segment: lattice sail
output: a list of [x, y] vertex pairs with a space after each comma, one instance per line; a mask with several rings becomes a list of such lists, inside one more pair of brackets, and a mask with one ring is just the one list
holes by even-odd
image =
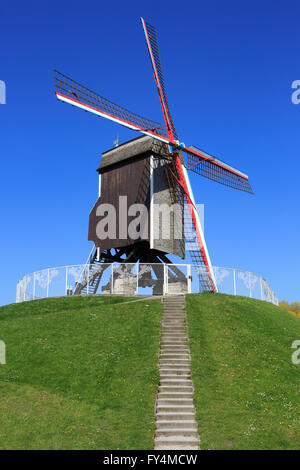
[[146, 42], [154, 74], [154, 76], [158, 89], [161, 101], [162, 101], [163, 113], [167, 122], [167, 126], [171, 128], [172, 134], [172, 139], [178, 140], [178, 137], [171, 114], [167, 96], [160, 56], [158, 41], [158, 36], [156, 28], [151, 25], [141, 18], [142, 23], [144, 30], [146, 38]]
[[187, 169], [207, 178], [229, 187], [253, 194], [253, 191], [249, 182], [248, 176], [238, 170], [235, 169], [218, 159], [194, 147], [193, 147], [183, 149], [187, 156]]
[[130, 111], [123, 107], [118, 105], [104, 97], [96, 93], [56, 70], [54, 71], [56, 95], [58, 99], [69, 103], [85, 110], [114, 121], [124, 126], [151, 136], [168, 143], [167, 133], [163, 125]]
[[186, 249], [189, 253], [195, 269], [199, 277], [199, 282], [200, 286], [203, 291], [210, 291], [217, 290], [216, 287], [217, 285], [214, 279], [214, 275], [212, 267], [204, 262], [202, 251], [200, 250], [197, 242], [197, 238], [194, 226], [192, 220], [189, 206], [185, 203], [184, 212], [184, 229], [186, 245]]
[[180, 177], [173, 162], [171, 161], [167, 169], [167, 175], [170, 192], [173, 198], [174, 202], [181, 205], [183, 211], [184, 223], [184, 238], [186, 249], [189, 253], [196, 270], [199, 280], [199, 285], [203, 291], [217, 291], [217, 286], [214, 278], [214, 274], [209, 262], [207, 250], [205, 246], [204, 236], [202, 233], [203, 240], [200, 241], [196, 231], [194, 223], [191, 216], [191, 209], [197, 209], [191, 206], [187, 203], [183, 203], [186, 196], [183, 189], [178, 182]]

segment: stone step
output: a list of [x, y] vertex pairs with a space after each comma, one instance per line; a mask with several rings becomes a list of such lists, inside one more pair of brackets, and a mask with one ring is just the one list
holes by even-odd
[[168, 438], [169, 437], [174, 437], [178, 438], [185, 437], [198, 438], [198, 434], [197, 430], [193, 429], [174, 428], [174, 429], [170, 428], [164, 429], [160, 428], [162, 429], [157, 429], [156, 434], [157, 438], [162, 437]]
[[188, 341], [188, 338], [186, 328], [183, 331], [179, 332], [178, 331], [174, 332], [163, 329], [162, 331], [162, 335], [161, 339], [162, 341], [167, 338], [180, 339]]
[[159, 369], [160, 376], [160, 380], [172, 378], [174, 380], [176, 376], [179, 379], [186, 379], [191, 380], [191, 374], [190, 367], [181, 365], [180, 367], [177, 366], [165, 368], [162, 365]]
[[163, 304], [164, 310], [164, 312], [171, 309], [171, 310], [184, 311], [185, 311], [185, 307], [184, 303], [165, 303]]
[[177, 365], [183, 364], [189, 366], [191, 361], [190, 356], [186, 355], [187, 354], [182, 355], [178, 354], [174, 355], [168, 355], [170, 354], [166, 355], [161, 355], [159, 358], [159, 365], [162, 364], [179, 364]]
[[159, 357], [160, 360], [165, 360], [170, 359], [170, 360], [172, 364], [174, 360], [184, 360], [189, 361], [191, 357], [190, 358], [190, 354], [183, 352], [177, 350], [177, 351], [173, 353], [166, 353], [162, 351]]
[[184, 309], [182, 308], [175, 308], [168, 307], [164, 308], [164, 316], [169, 315], [167, 314], [176, 315], [180, 315], [186, 317], [186, 313]]
[[167, 351], [170, 351], [170, 353], [186, 354], [190, 354], [190, 351], [187, 345], [182, 346], [181, 344], [180, 348], [178, 345], [162, 345], [161, 348], [161, 352], [164, 353]]
[[186, 326], [186, 321], [184, 319], [178, 318], [166, 318], [161, 321], [161, 323], [163, 327], [167, 325], [175, 325]]
[[166, 314], [162, 317], [162, 321], [167, 320], [175, 320], [186, 321], [186, 317], [185, 315], [172, 313], [171, 312]]
[[172, 309], [164, 309], [164, 313], [162, 318], [169, 317], [179, 317], [185, 319], [186, 319], [186, 313], [184, 310]]
[[186, 445], [188, 444], [183, 445], [179, 445], [163, 444], [155, 444], [154, 450], [162, 451], [163, 450], [173, 450], [175, 451], [186, 450], [190, 451], [199, 450], [199, 446], [197, 445]]
[[176, 308], [166, 307], [168, 308], [164, 308], [164, 312], [163, 316], [170, 315], [179, 315], [185, 317], [186, 317], [186, 311], [184, 309], [178, 308], [180, 309]]
[[163, 386], [171, 386], [176, 385], [189, 386], [193, 386], [193, 383], [191, 378], [191, 374], [185, 372], [178, 374], [179, 373], [174, 373], [174, 370], [172, 370], [173, 373], [167, 374], [164, 373], [163, 376], [160, 376], [160, 385]]
[[188, 381], [186, 380], [191, 381], [192, 377], [191, 376], [191, 371], [188, 369], [161, 369], [160, 372], [160, 383], [171, 383], [175, 380], [179, 383], [178, 381], [181, 380], [185, 382]]
[[166, 327], [167, 328], [181, 328], [179, 329], [183, 330], [187, 327], [186, 326], [184, 322], [177, 322], [173, 321], [171, 322], [162, 322], [162, 327], [164, 331]]
[[163, 350], [160, 351], [160, 354], [159, 359], [181, 359], [190, 360], [191, 357], [189, 353], [184, 350], [172, 349], [171, 352], [166, 352]]
[[167, 357], [174, 358], [174, 359], [178, 357], [179, 358], [186, 358], [186, 357], [190, 358], [190, 354], [185, 352], [186, 351], [179, 351], [173, 352], [173, 349], [172, 352], [168, 353], [163, 350], [162, 349], [160, 356], [161, 357]]
[[166, 421], [171, 422], [176, 421], [174, 422], [183, 421], [192, 421], [196, 423], [195, 418], [195, 412], [167, 412], [160, 412], [156, 414], [156, 420], [157, 422], [162, 421]]
[[172, 413], [180, 413], [178, 412], [185, 413], [193, 413], [194, 411], [195, 410], [193, 405], [174, 405], [162, 404], [158, 404], [157, 403], [156, 408], [157, 413], [167, 412]]
[[[176, 375], [179, 373], [183, 372], [186, 374], [191, 375], [190, 364], [191, 363], [185, 364], [173, 364], [169, 365], [169, 363], [165, 364], [160, 364], [159, 367], [160, 376], [161, 376], [167, 373], [167, 374]], [[172, 371], [172, 373], [170, 372], [168, 371]]]
[[177, 300], [169, 301], [164, 301], [163, 304], [164, 307], [172, 306], [181, 307], [185, 308], [185, 300], [181, 301], [181, 299]]
[[182, 332], [181, 330], [179, 334], [177, 330], [176, 332], [169, 331], [170, 328], [166, 327], [168, 328], [163, 327], [165, 328], [162, 328], [162, 335], [161, 339], [165, 338], [167, 336], [178, 336], [178, 338], [183, 338], [187, 340], [188, 340], [188, 338], [186, 328], [182, 328]]
[[174, 365], [171, 367], [161, 366], [159, 369], [160, 373], [160, 377], [163, 378], [164, 375], [168, 376], [169, 375], [175, 375], [180, 376], [182, 375], [191, 377], [191, 374], [190, 367], [182, 366], [181, 367], [175, 366]]
[[163, 316], [170, 315], [174, 315], [179, 316], [186, 317], [186, 311], [184, 309], [178, 308], [180, 309], [176, 308], [166, 307], [168, 308], [164, 308], [164, 312]]
[[161, 341], [163, 344], [166, 340], [167, 342], [174, 341], [179, 341], [179, 342], [187, 344], [188, 339], [186, 335], [187, 334], [170, 333], [166, 333], [162, 335]]
[[177, 391], [175, 390], [186, 392], [190, 392], [194, 390], [192, 383], [190, 384], [186, 384], [186, 382], [182, 382], [182, 383], [174, 381], [175, 382], [167, 381], [166, 382], [160, 383], [160, 391], [164, 392]]
[[157, 396], [159, 400], [162, 399], [176, 399], [193, 398], [193, 391], [187, 391], [189, 392], [183, 391], [167, 391], [163, 390], [165, 391], [159, 391], [158, 395]]
[[172, 325], [163, 325], [163, 334], [165, 334], [169, 332], [177, 332], [179, 331], [183, 333], [184, 335], [186, 332], [186, 327], [184, 326], [178, 325], [180, 326]]
[[187, 342], [186, 340], [181, 338], [177, 338], [177, 339], [172, 337], [170, 338], [169, 336], [169, 339], [165, 339], [161, 340], [161, 346], [168, 346], [168, 345], [173, 346], [184, 347], [182, 348], [187, 347]]
[[185, 308], [185, 306], [184, 302], [164, 302], [163, 304], [164, 310], [170, 308], [182, 309], [184, 310]]
[[173, 327], [164, 327], [163, 332], [163, 337], [183, 338], [187, 340], [186, 329], [181, 327], [177, 327], [171, 326]]
[[163, 353], [159, 356], [159, 360], [161, 361], [165, 361], [170, 360], [172, 364], [173, 363], [176, 363], [176, 361], [190, 361], [190, 355], [185, 353], [180, 354], [180, 353]]
[[158, 397], [157, 404], [159, 406], [167, 405], [174, 406], [172, 405], [187, 406], [193, 406], [193, 399], [191, 398], [164, 398]]
[[163, 297], [163, 301], [164, 303], [169, 302], [178, 302], [183, 301], [181, 302], [185, 303], [185, 300], [184, 295], [177, 294], [172, 296], [170, 295]]
[[165, 449], [170, 449], [169, 445], [170, 446], [175, 446], [173, 445], [182, 446], [198, 446], [200, 445], [200, 441], [199, 437], [171, 436], [169, 437], [159, 437], [155, 438], [155, 446], [160, 445], [169, 446]]
[[185, 307], [184, 303], [165, 303], [163, 304], [164, 310], [164, 312], [168, 310], [174, 310], [181, 311], [185, 311]]
[[179, 365], [190, 366], [190, 359], [172, 359], [169, 358], [165, 359], [160, 359], [159, 362], [159, 366], [163, 366], [161, 365], [168, 366], [177, 366]]
[[166, 318], [162, 320], [161, 323], [163, 326], [167, 324], [177, 324], [186, 325], [186, 323], [185, 319], [179, 318]]
[[172, 420], [158, 419], [160, 420], [156, 420], [156, 428], [159, 429], [180, 429], [180, 428], [184, 429], [197, 430], [197, 424], [195, 420], [183, 420], [185, 419], [179, 420]]
[[167, 324], [171, 324], [178, 325], [178, 324], [186, 326], [186, 323], [185, 319], [179, 318], [166, 318], [162, 320], [161, 323], [163, 326]]
[[186, 312], [184, 307], [182, 306], [177, 307], [173, 306], [164, 306], [164, 314], [169, 313], [174, 313], [184, 315], [186, 315]]
[[180, 349], [177, 347], [171, 347], [173, 348], [167, 347], [169, 348], [161, 348], [161, 354], [184, 354], [190, 356], [189, 349], [185, 348], [186, 349]]
[[161, 342], [160, 347], [164, 347], [169, 345], [174, 346], [183, 346], [186, 348], [188, 348], [189, 347], [186, 339], [182, 338], [182, 336], [179, 337], [175, 336], [169, 336], [169, 334], [166, 340], [164, 338]]
[[189, 347], [188, 344], [187, 339], [185, 338], [181, 335], [178, 337], [170, 335], [172, 336], [167, 335], [169, 336], [165, 336], [161, 339], [160, 346], [169, 346], [167, 345], [176, 346], [180, 346]]
[[165, 335], [162, 339], [162, 343], [160, 344], [165, 344], [165, 341], [169, 343], [170, 342], [177, 342], [177, 344], [182, 343], [180, 344], [188, 345], [187, 340], [184, 335], [172, 334], [167, 334], [169, 335]]
[[163, 375], [160, 375], [160, 385], [165, 385], [166, 383], [171, 384], [183, 384], [183, 383], [187, 384], [187, 383], [192, 385], [192, 380], [190, 372], [189, 373], [185, 373], [178, 375], [174, 369], [170, 369], [169, 368], [168, 373], [163, 373]]
[[162, 318], [163, 319], [169, 318], [172, 319], [177, 319], [186, 320], [186, 315], [185, 313], [171, 312], [165, 312]]
[[186, 324], [186, 320], [183, 318], [178, 317], [174, 318], [175, 317], [171, 317], [167, 318], [163, 318], [161, 322], [162, 324], [163, 325], [167, 323], [170, 324], [177, 324], [179, 323], [184, 325]]
[[185, 307], [185, 301], [180, 299], [178, 300], [172, 300], [164, 301], [163, 304], [164, 307], [170, 306]]
[[159, 393], [177, 393], [181, 392], [186, 393], [193, 393], [194, 391], [194, 389], [192, 385], [173, 385], [168, 385], [160, 384]]
[[178, 386], [189, 387], [193, 387], [193, 383], [191, 379], [191, 376], [187, 374], [183, 375], [168, 375], [164, 374], [164, 376], [160, 378], [160, 386]]
[[163, 337], [183, 338], [187, 340], [186, 329], [181, 327], [171, 326], [173, 327], [164, 327], [162, 333], [163, 333]]
[[172, 386], [177, 387], [181, 386], [186, 387], [193, 387], [193, 383], [192, 380], [191, 375], [187, 373], [187, 374], [183, 375], [173, 374], [165, 374], [162, 376], [160, 376], [160, 385], [161, 387], [165, 386], [172, 387]]
[[176, 350], [173, 352], [168, 352], [162, 351], [160, 356], [159, 357], [160, 360], [165, 360], [169, 359], [173, 361], [174, 360], [176, 359], [181, 360], [185, 360], [190, 361], [191, 358], [188, 352], [183, 351], [183, 352], [180, 350]]
[[169, 312], [174, 313], [186, 314], [186, 312], [184, 306], [168, 305], [166, 306], [164, 306], [164, 314]]

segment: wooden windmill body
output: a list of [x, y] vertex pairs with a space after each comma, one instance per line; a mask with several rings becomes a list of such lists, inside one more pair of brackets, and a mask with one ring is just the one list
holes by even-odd
[[[112, 250], [122, 249], [127, 255], [126, 262], [156, 262], [169, 253], [185, 259], [185, 247], [183, 237], [184, 228], [183, 205], [183, 196], [176, 201], [169, 173], [172, 162], [166, 145], [148, 136], [142, 136], [103, 153], [101, 163], [98, 169], [100, 181], [99, 188], [99, 197], [90, 214], [89, 231], [89, 240], [92, 240], [100, 251], [102, 257], [108, 260]], [[98, 215], [100, 207], [105, 204], [112, 204], [116, 213], [116, 239], [100, 239], [97, 235], [97, 226], [103, 216]], [[131, 239], [128, 226], [135, 216], [128, 214], [128, 210], [136, 204], [144, 206], [146, 216], [139, 227], [140, 237]], [[170, 220], [164, 219], [164, 208], [167, 214], [167, 207], [170, 207]], [[169, 222], [170, 226], [166, 228], [162, 225]], [[180, 211], [175, 215], [173, 209]]]

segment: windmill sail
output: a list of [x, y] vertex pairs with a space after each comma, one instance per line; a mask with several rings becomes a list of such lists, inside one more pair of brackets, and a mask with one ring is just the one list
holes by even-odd
[[235, 189], [254, 194], [247, 175], [225, 163], [213, 156], [193, 146], [189, 148], [185, 147], [183, 150], [187, 156], [187, 169], [212, 180]]
[[56, 70], [54, 72], [55, 81], [56, 97], [60, 100], [88, 111], [105, 118], [109, 119], [135, 131], [139, 131], [145, 134], [153, 137], [166, 143], [169, 143], [166, 131], [162, 124], [156, 122], [149, 119], [145, 118], [118, 105], [82, 85]]
[[166, 90], [162, 68], [159, 49], [158, 40], [157, 30], [151, 25], [142, 18], [141, 19], [146, 39], [147, 46], [154, 74], [154, 78], [156, 83], [164, 117], [169, 137], [173, 140], [178, 140], [178, 136], [171, 116], [170, 109], [168, 102]]
[[[180, 177], [179, 173], [174, 162], [170, 162], [169, 166], [167, 169], [167, 175], [170, 192], [175, 203], [181, 205], [184, 219], [184, 241], [186, 244], [186, 248], [190, 255], [196, 271], [198, 275], [199, 283], [202, 290], [216, 291], [217, 289], [213, 271], [210, 260], [199, 218], [195, 205], [195, 202], [191, 191], [191, 198], [189, 198], [184, 189], [178, 182]], [[186, 181], [189, 186], [188, 176], [186, 173]], [[185, 198], [186, 203], [183, 202]]]

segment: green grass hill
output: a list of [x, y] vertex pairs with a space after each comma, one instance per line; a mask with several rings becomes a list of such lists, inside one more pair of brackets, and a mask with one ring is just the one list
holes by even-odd
[[292, 363], [291, 356], [294, 351], [291, 347], [293, 341], [300, 340], [300, 320], [292, 316], [286, 311], [268, 303], [247, 298], [224, 295], [201, 294], [187, 296], [187, 306], [190, 344], [192, 359], [191, 367], [195, 390], [195, 402], [202, 449], [300, 449], [300, 366]]
[[161, 302], [157, 300], [129, 303], [123, 303], [131, 299], [117, 297], [75, 297], [33, 301], [0, 307], [0, 339], [5, 341], [7, 352], [6, 365], [0, 365], [0, 449], [151, 449], [153, 444], [155, 395], [158, 385], [157, 361], [160, 331]]
[[[155, 398], [159, 380], [157, 367], [162, 307], [160, 299], [126, 303], [134, 299], [101, 296], [47, 299], [0, 307], [0, 339], [6, 342], [7, 364], [0, 366], [0, 449], [153, 449]], [[186, 302], [192, 361], [192, 373], [195, 389], [195, 400], [202, 449], [300, 449], [300, 366], [292, 363], [292, 342], [300, 338], [300, 320], [281, 309], [268, 303], [245, 298], [224, 295], [201, 294], [186, 296]]]

